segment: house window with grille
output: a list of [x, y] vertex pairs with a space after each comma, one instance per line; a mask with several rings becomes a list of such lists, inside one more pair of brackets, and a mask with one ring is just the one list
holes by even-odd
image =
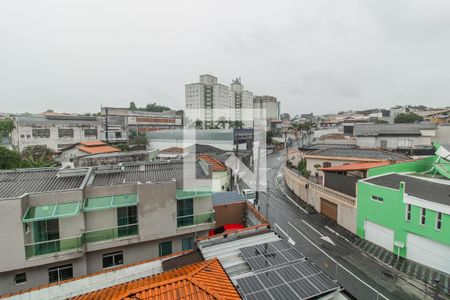
[[15, 274], [14, 278], [14, 282], [17, 286], [18, 285], [26, 283], [27, 279], [26, 277], [26, 273], [24, 272], [20, 273]]
[[436, 230], [441, 230], [442, 226], [442, 214], [441, 212], [437, 212], [436, 215]]
[[380, 140], [380, 148], [383, 149], [387, 149], [387, 140]]
[[406, 207], [406, 213], [405, 218], [407, 222], [408, 220], [408, 223], [411, 219], [411, 204], [407, 204]]
[[116, 266], [121, 265], [122, 265], [124, 261], [123, 258], [123, 253], [121, 250], [120, 252], [116, 252], [107, 254], [104, 254], [102, 257], [102, 262], [103, 268], [107, 268]]
[[41, 129], [35, 128], [33, 129], [32, 130], [32, 135], [33, 137], [42, 138], [46, 138], [50, 137], [50, 129]]
[[87, 136], [97, 136], [97, 129], [84, 129], [84, 135]]
[[420, 225], [425, 225], [426, 221], [426, 210], [425, 208], [421, 208], [420, 221]]
[[190, 237], [182, 239], [182, 251], [188, 250], [192, 250], [194, 247], [194, 241], [193, 237]]
[[74, 130], [72, 129], [58, 129], [58, 133], [59, 137], [73, 137], [74, 135]]
[[73, 277], [73, 268], [72, 263], [68, 265], [61, 266], [50, 268], [48, 269], [49, 283], [58, 282], [65, 280], [72, 279]]
[[172, 254], [172, 241], [166, 241], [168, 242], [163, 242], [159, 244], [159, 257], [164, 256]]

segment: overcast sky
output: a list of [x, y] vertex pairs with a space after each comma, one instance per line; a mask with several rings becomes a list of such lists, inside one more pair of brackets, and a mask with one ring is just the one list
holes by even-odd
[[1, 0], [0, 5], [0, 112], [40, 112], [50, 108], [56, 111], [79, 112], [97, 112], [100, 106], [127, 106], [131, 99], [140, 107], [154, 101], [178, 109], [184, 108], [184, 84], [198, 81], [199, 74], [210, 73], [218, 77], [220, 82], [228, 85], [234, 77], [241, 76], [244, 87], [258, 95], [268, 94], [275, 96], [282, 102], [282, 110], [292, 114], [309, 112], [320, 113], [391, 106], [397, 104], [422, 104], [432, 106], [450, 105], [450, 1], [379, 0], [281, 1], [214, 1], [88, 0], [23, 1], [17, 0]]

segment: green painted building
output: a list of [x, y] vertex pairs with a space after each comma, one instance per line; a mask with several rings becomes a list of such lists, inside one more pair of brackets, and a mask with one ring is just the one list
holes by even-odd
[[450, 179], [447, 175], [450, 168], [450, 162], [442, 157], [448, 157], [448, 152], [444, 151], [438, 146], [438, 155], [415, 161], [395, 164], [372, 169], [368, 172], [368, 178], [359, 181], [357, 187], [357, 235], [383, 247], [396, 254], [445, 272], [450, 273]]

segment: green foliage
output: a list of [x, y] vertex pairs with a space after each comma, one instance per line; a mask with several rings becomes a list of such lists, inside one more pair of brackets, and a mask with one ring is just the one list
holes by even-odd
[[130, 139], [129, 144], [129, 149], [130, 151], [141, 150], [146, 150], [148, 142], [148, 140], [146, 136], [144, 135], [139, 135], [135, 137]]
[[119, 149], [123, 152], [130, 151], [130, 148], [128, 144], [122, 143], [123, 144], [118, 144], [114, 146]]
[[284, 121], [290, 121], [290, 114], [288, 113], [283, 113], [280, 115], [280, 119]]
[[198, 129], [203, 129], [203, 122], [200, 120], [196, 120], [195, 123], [195, 128]]
[[10, 150], [3, 146], [0, 146], [0, 169], [11, 169], [20, 168], [21, 164], [21, 158], [20, 153], [16, 151]]
[[387, 121], [380, 119], [378, 119], [374, 122], [377, 124], [382, 124], [389, 123]]
[[5, 118], [7, 119], [0, 120], [0, 137], [7, 136], [9, 136], [11, 132], [15, 129], [15, 126], [13, 120], [10, 118]]
[[232, 128], [236, 129], [241, 128], [243, 128], [243, 122], [241, 121], [229, 121], [228, 124], [229, 122], [229, 127]]
[[139, 111], [158, 112], [162, 112], [166, 111], [171, 110], [169, 107], [156, 104], [155, 102], [153, 103], [147, 104], [146, 107], [140, 108], [135, 106], [137, 105], [132, 101], [131, 100], [129, 107], [130, 110]]
[[53, 159], [49, 160], [42, 157], [40, 158], [34, 158], [33, 156], [29, 156], [29, 157], [23, 159], [21, 165], [22, 168], [33, 168], [50, 167], [54, 167], [58, 165], [56, 163]]
[[423, 117], [418, 115], [414, 113], [401, 113], [395, 117], [394, 122], [395, 123], [412, 123], [419, 122], [423, 120]]
[[297, 167], [299, 172], [302, 177], [309, 178], [311, 172], [307, 170], [307, 163], [306, 159], [301, 159], [299, 162]]
[[30, 159], [30, 157], [33, 161], [37, 161], [41, 159], [47, 161], [49, 161], [53, 159], [54, 151], [45, 145], [34, 145], [32, 146], [28, 146], [23, 149], [21, 154], [23, 159]]

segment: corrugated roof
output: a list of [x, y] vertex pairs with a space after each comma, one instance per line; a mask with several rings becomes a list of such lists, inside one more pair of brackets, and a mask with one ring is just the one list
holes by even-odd
[[388, 165], [390, 163], [386, 161], [381, 161], [383, 162], [373, 162], [359, 163], [355, 163], [344, 165], [325, 168], [320, 168], [320, 170], [325, 171], [365, 171], [372, 168]]
[[445, 205], [450, 205], [450, 179], [447, 183], [443, 183], [424, 178], [394, 173], [393, 174], [389, 174], [366, 179], [364, 181], [372, 184], [395, 189], [400, 189], [400, 182], [405, 182], [405, 192], [411, 196]]
[[212, 165], [212, 171], [226, 171], [227, 169], [227, 168], [222, 162], [211, 156], [210, 155], [202, 154], [203, 155], [199, 155], [199, 159], [200, 159], [211, 165]]
[[213, 206], [225, 205], [238, 202], [245, 202], [245, 197], [237, 192], [235, 191], [231, 191], [229, 192], [212, 193], [214, 194], [212, 196]]
[[192, 178], [196, 177], [199, 178], [207, 176], [198, 162], [183, 162], [181, 159], [176, 161], [166, 161], [150, 162], [130, 164], [121, 166], [103, 167], [95, 168], [94, 172], [95, 176], [92, 185], [95, 186], [105, 186], [115, 184], [142, 182], [163, 182], [170, 181], [174, 179], [178, 180], [187, 177]]
[[410, 159], [408, 156], [398, 153], [391, 152], [378, 149], [356, 149], [334, 148], [329, 148], [327, 149], [319, 150], [305, 155], [306, 158], [311, 157], [322, 157], [345, 158], [349, 158], [365, 160], [406, 160]]
[[52, 124], [61, 124], [69, 126], [72, 125], [79, 125], [81, 124], [95, 126], [99, 125], [99, 122], [97, 118], [80, 116], [65, 116], [51, 117], [49, 118], [43, 115], [20, 115], [15, 117], [21, 125], [28, 125], [30, 126]]
[[78, 149], [82, 151], [90, 154], [109, 153], [116, 152], [120, 152], [120, 149], [107, 145], [104, 145], [100, 146], [79, 146]]
[[87, 169], [80, 168], [80, 173], [73, 174], [73, 176], [59, 176], [60, 169], [54, 168], [39, 168], [37, 169], [28, 169], [9, 171], [0, 171], [0, 198], [10, 198], [19, 197], [27, 193], [49, 192], [52, 191], [68, 190], [81, 188], [87, 173]]
[[175, 269], [153, 276], [118, 285], [75, 297], [71, 299], [81, 300], [90, 299], [168, 299], [241, 299], [237, 291], [226, 273], [217, 259], [201, 262]]
[[[194, 138], [199, 141], [201, 140], [212, 141], [218, 140], [222, 141], [225, 140], [234, 141], [234, 133], [233, 129], [208, 129], [200, 130], [186, 129], [186, 132], [182, 129], [171, 129], [169, 130], [162, 130], [151, 132], [147, 132], [146, 135], [150, 140], [156, 140], [160, 139], [167, 140], [167, 139], [174, 140], [180, 140]], [[188, 134], [184, 138], [184, 132]]]
[[416, 123], [412, 124], [355, 124], [354, 129], [354, 136], [369, 136], [392, 135], [414, 135], [421, 136], [420, 130], [429, 130], [436, 129], [436, 125], [432, 123]]

